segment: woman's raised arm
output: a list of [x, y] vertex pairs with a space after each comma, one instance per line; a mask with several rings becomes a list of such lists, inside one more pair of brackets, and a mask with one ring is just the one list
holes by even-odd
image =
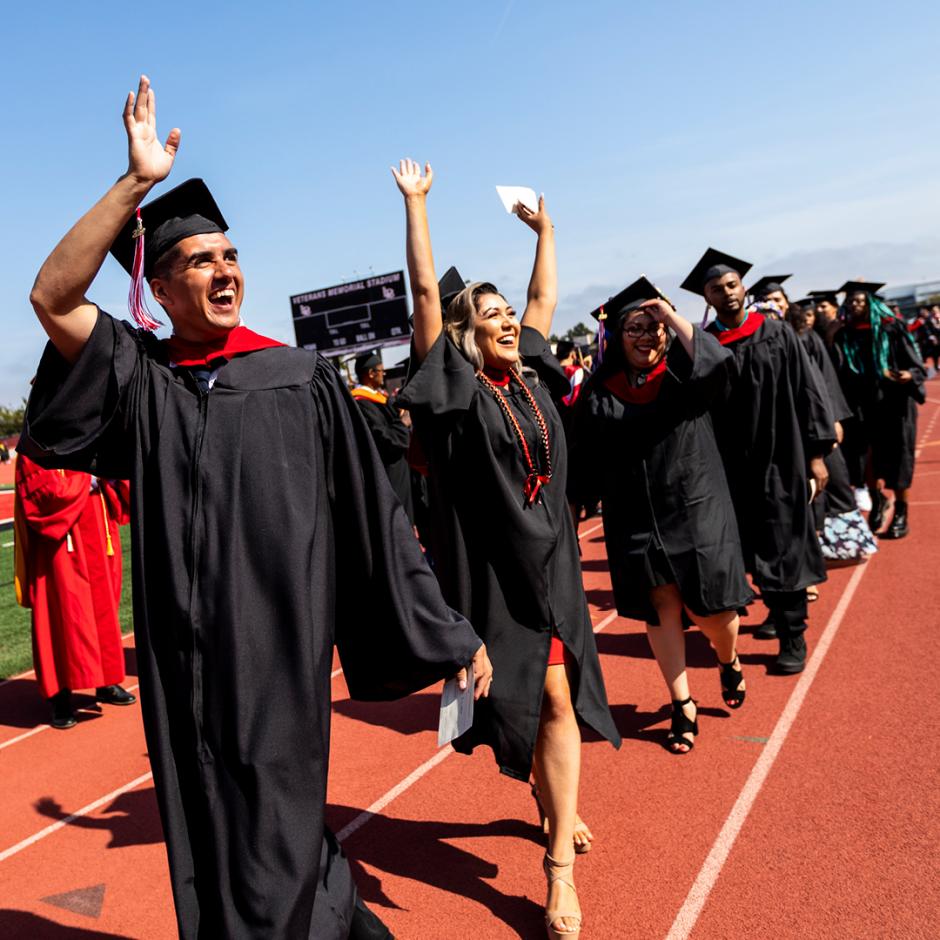
[[551, 331], [552, 320], [557, 302], [557, 268], [553, 225], [544, 204], [544, 196], [539, 197], [538, 212], [533, 212], [521, 203], [516, 205], [515, 210], [522, 221], [536, 232], [538, 238], [533, 270], [528, 289], [526, 306], [522, 321], [524, 325], [534, 328], [546, 339]]
[[420, 165], [409, 159], [402, 159], [398, 169], [391, 168], [397, 184], [404, 198], [406, 217], [406, 256], [414, 310], [413, 339], [415, 356], [419, 362], [423, 360], [442, 332], [443, 326], [439, 289], [435, 272], [426, 207], [426, 198], [433, 181], [433, 173], [430, 164], [425, 164], [423, 176]]

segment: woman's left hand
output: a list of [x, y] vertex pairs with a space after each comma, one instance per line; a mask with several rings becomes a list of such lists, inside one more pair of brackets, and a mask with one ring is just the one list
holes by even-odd
[[526, 206], [520, 202], [515, 203], [513, 210], [523, 222], [535, 232], [540, 235], [544, 232], [552, 230], [553, 224], [549, 215], [545, 207], [544, 195], [540, 195], [538, 203], [538, 211], [534, 212]]

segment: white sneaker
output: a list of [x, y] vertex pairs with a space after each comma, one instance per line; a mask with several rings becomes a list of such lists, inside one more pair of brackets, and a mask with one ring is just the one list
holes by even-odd
[[869, 512], [872, 510], [872, 500], [869, 490], [865, 487], [859, 487], [854, 489], [854, 494], [857, 507], [860, 511]]

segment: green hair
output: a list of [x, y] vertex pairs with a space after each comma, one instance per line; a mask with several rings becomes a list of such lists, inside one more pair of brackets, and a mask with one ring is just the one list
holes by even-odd
[[[890, 367], [890, 350], [889, 339], [884, 328], [884, 321], [896, 319], [894, 315], [883, 301], [872, 294], [868, 294], [870, 324], [872, 332], [872, 363], [864, 363], [861, 359], [861, 351], [854, 332], [851, 328], [841, 330], [840, 345], [845, 355], [846, 361], [851, 371], [857, 374], [864, 374], [873, 365], [875, 375], [881, 377]], [[838, 312], [845, 323], [850, 323], [846, 307], [851, 295], [847, 295], [846, 300]]]

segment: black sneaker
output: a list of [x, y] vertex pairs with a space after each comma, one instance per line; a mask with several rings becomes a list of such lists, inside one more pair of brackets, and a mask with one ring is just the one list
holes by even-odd
[[71, 690], [64, 689], [49, 699], [50, 705], [52, 710], [51, 727], [60, 730], [66, 730], [75, 726], [77, 722], [71, 703]]
[[805, 639], [801, 633], [794, 636], [780, 636], [780, 652], [773, 665], [773, 671], [779, 674], [790, 675], [799, 673], [804, 670], [807, 653], [807, 647]]
[[123, 706], [132, 705], [137, 701], [135, 696], [125, 690], [119, 685], [114, 684], [104, 687], [100, 687], [96, 689], [96, 700], [103, 703], [114, 705]]

